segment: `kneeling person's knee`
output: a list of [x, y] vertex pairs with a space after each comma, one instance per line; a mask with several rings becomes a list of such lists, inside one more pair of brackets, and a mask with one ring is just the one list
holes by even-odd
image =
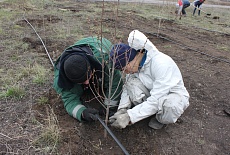
[[166, 124], [175, 123], [179, 117], [183, 114], [184, 110], [188, 107], [188, 100], [184, 99], [185, 98], [178, 95], [169, 95], [168, 99], [164, 100], [164, 103], [162, 105], [162, 111], [161, 113], [156, 115], [158, 121], [164, 124]]

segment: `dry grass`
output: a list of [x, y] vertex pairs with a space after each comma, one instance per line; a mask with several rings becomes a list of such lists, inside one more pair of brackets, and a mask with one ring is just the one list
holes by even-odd
[[38, 148], [43, 152], [52, 154], [53, 153], [56, 151], [56, 148], [60, 140], [60, 131], [58, 123], [58, 121], [55, 114], [52, 109], [48, 106], [46, 106], [46, 110], [47, 116], [46, 123], [44, 127], [42, 127], [41, 132], [41, 133], [33, 142], [34, 146]]

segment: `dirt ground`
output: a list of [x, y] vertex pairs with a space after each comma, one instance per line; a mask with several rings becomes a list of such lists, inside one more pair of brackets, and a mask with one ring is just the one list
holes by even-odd
[[[230, 108], [230, 41], [230, 34], [220, 33], [197, 28], [180, 25], [172, 20], [163, 20], [159, 31], [159, 19], [149, 20], [138, 15], [130, 16], [130, 12], [123, 11], [120, 15], [116, 26], [126, 36], [119, 39], [126, 43], [126, 37], [134, 29], [138, 29], [147, 35], [150, 39], [160, 51], [172, 57], [180, 68], [183, 76], [185, 85], [190, 95], [190, 105], [180, 119], [174, 124], [170, 124], [160, 130], [154, 130], [148, 127], [149, 118], [141, 121], [133, 125], [121, 130], [109, 127], [117, 138], [130, 154], [135, 155], [157, 155], [161, 154], [174, 155], [216, 155], [230, 155], [230, 117], [228, 112]], [[20, 101], [12, 99], [1, 99], [0, 110], [0, 119], [1, 125], [0, 134], [0, 154], [45, 154], [38, 148], [31, 144], [35, 137], [39, 135], [41, 129], [52, 110], [56, 116], [60, 130], [60, 141], [56, 146], [57, 149], [52, 153], [48, 152], [47, 154], [62, 154], [117, 155], [123, 154], [122, 150], [108, 133], [107, 138], [104, 137], [104, 129], [100, 122], [90, 123], [81, 123], [68, 115], [63, 106], [63, 103], [59, 97], [52, 88], [52, 74], [49, 82], [45, 87], [32, 85], [28, 86], [30, 93]], [[47, 25], [46, 35], [39, 33], [45, 37], [46, 46], [50, 51], [54, 51], [50, 56], [57, 57], [66, 47], [74, 42], [74, 37], [67, 37], [66, 40], [51, 39], [52, 33], [52, 24], [56, 24], [60, 23], [64, 20], [57, 16], [47, 16], [47, 18], [42, 18], [35, 11], [34, 15], [27, 18], [37, 28]], [[22, 26], [30, 35], [21, 37], [22, 41], [30, 44], [30, 52], [37, 54], [42, 58], [36, 61], [42, 63], [52, 72], [52, 67], [45, 53], [41, 43], [26, 22], [22, 20], [17, 20], [16, 24]], [[19, 64], [12, 63], [5, 64], [6, 60], [12, 55], [4, 53], [4, 47], [0, 45], [1, 58], [0, 59], [1, 68], [13, 68]], [[73, 6], [66, 2], [64, 7], [72, 10], [73, 14], [77, 16], [78, 9], [91, 10], [85, 6], [83, 2], [79, 2]], [[111, 11], [107, 11], [103, 21], [110, 28], [114, 27], [114, 18]], [[42, 95], [48, 97], [48, 105], [41, 105], [36, 103], [36, 97]], [[88, 31], [92, 25], [85, 24], [82, 31], [91, 35]], [[39, 122], [40, 126], [32, 124], [30, 117], [34, 117]], [[26, 56], [33, 61], [34, 55], [30, 54]], [[103, 35], [108, 38], [112, 38], [108, 32]], [[10, 7], [2, 4], [2, 8]], [[229, 49], [216, 48], [220, 46]], [[60, 7], [60, 5], [55, 5], [51, 7]], [[3, 39], [8, 36], [0, 36]], [[95, 101], [90, 104], [97, 104]], [[210, 17], [210, 21], [215, 20]]]

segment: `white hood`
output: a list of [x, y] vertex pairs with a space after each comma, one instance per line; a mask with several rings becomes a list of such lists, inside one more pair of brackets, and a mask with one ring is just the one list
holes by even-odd
[[136, 50], [146, 49], [148, 51], [158, 51], [157, 49], [149, 39], [141, 32], [137, 30], [133, 30], [129, 35], [128, 40], [129, 46], [135, 49]]
[[[128, 39], [129, 46], [134, 49], [137, 50], [145, 49], [149, 52], [147, 52], [147, 57], [145, 61], [145, 64], [147, 64], [155, 55], [159, 53], [158, 49], [154, 46], [152, 42], [141, 32], [138, 30], [132, 30], [134, 31], [130, 32]], [[143, 66], [142, 70], [144, 68]]]

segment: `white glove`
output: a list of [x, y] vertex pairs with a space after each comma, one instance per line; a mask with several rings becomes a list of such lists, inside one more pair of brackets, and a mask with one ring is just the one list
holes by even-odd
[[115, 119], [115, 120], [111, 125], [112, 127], [119, 128], [121, 129], [127, 127], [125, 126], [129, 125], [130, 121], [130, 118], [127, 112], [126, 113], [117, 115], [115, 117], [115, 115], [109, 118], [111, 121], [111, 119]]
[[116, 117], [122, 114], [123, 114], [127, 113], [127, 109], [121, 109], [117, 111], [114, 115], [109, 118], [109, 123], [114, 123], [116, 121]]
[[121, 98], [120, 102], [118, 106], [118, 110], [123, 109], [130, 109], [131, 108], [131, 104], [130, 97], [127, 92], [127, 85], [123, 85], [123, 90], [122, 91]]

